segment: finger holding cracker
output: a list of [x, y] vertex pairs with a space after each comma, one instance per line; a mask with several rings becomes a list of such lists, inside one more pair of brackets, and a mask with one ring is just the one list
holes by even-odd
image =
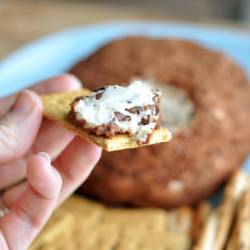
[[107, 86], [92, 92], [85, 89], [80, 91], [49, 95], [41, 97], [44, 109], [44, 116], [59, 123], [70, 130], [74, 132], [78, 135], [95, 143], [107, 151], [114, 151], [170, 141], [171, 137], [170, 131], [165, 128], [160, 128], [160, 112], [159, 108], [160, 100], [160, 92], [156, 90], [152, 90], [144, 86], [142, 82], [134, 81], [127, 87], [123, 87], [116, 85]]

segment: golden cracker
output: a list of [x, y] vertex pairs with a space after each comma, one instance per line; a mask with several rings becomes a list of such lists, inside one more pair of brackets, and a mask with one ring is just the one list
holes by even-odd
[[165, 211], [163, 211], [159, 209], [148, 209], [120, 208], [111, 208], [106, 210], [102, 218], [103, 222], [103, 223], [112, 224], [119, 224], [120, 227], [136, 228], [141, 226], [149, 228], [153, 231], [162, 231], [166, 226], [169, 222], [169, 218]]
[[47, 244], [53, 242], [54, 239], [58, 236], [62, 236], [66, 233], [72, 228], [74, 221], [74, 216], [65, 210], [66, 209], [59, 208], [53, 214], [46, 225], [43, 229], [39, 235], [39, 237], [35, 239], [35, 240], [30, 248], [30, 250], [36, 250], [40, 248], [43, 244]]
[[142, 242], [137, 249], [150, 250], [160, 250], [164, 249], [171, 250], [189, 250], [191, 246], [191, 241], [189, 235], [183, 232], [173, 231], [168, 231], [170, 232], [166, 232], [154, 233], [146, 235]]
[[218, 209], [219, 215], [219, 221], [216, 236], [214, 247], [213, 249], [216, 250], [220, 250], [224, 249], [227, 239], [228, 239], [231, 228], [238, 204], [242, 195], [248, 187], [249, 185], [249, 180], [248, 176], [245, 172], [241, 171], [238, 171], [231, 177], [228, 183], [225, 188], [223, 199], [221, 204]]
[[61, 206], [64, 209], [68, 212], [72, 214], [73, 214], [77, 221], [82, 219], [83, 217], [84, 221], [83, 225], [79, 225], [81, 226], [83, 231], [85, 228], [89, 228], [98, 224], [103, 215], [105, 208], [104, 206], [99, 203], [88, 200], [79, 196], [73, 195], [64, 202]]
[[203, 201], [205, 202], [201, 202], [197, 207], [194, 214], [192, 225], [192, 237], [194, 242], [196, 243], [200, 237], [201, 234], [205, 227], [210, 214], [212, 210], [212, 205], [207, 201]]
[[227, 250], [239, 249], [244, 250], [249, 250], [250, 248], [250, 188], [248, 188], [248, 190], [243, 193], [238, 206], [237, 208], [237, 212], [235, 221], [232, 232], [230, 236], [229, 241], [227, 246]]
[[250, 248], [250, 188], [248, 188], [248, 189], [244, 194], [242, 198], [242, 200], [239, 207], [238, 208], [238, 213], [237, 220], [238, 226], [237, 245], [241, 250], [249, 250]]
[[236, 239], [237, 235], [238, 225], [237, 226], [235, 222], [234, 224], [229, 237], [226, 243], [226, 245], [225, 250], [234, 250], [239, 249], [235, 246], [237, 246], [237, 239], [236, 241], [237, 237]]
[[105, 208], [105, 206], [98, 202], [90, 200], [78, 195], [73, 195], [71, 196], [61, 204], [61, 207], [69, 212], [70, 212], [76, 215], [89, 213], [89, 212], [94, 210], [97, 211], [104, 210]]
[[158, 143], [168, 142], [171, 138], [171, 133], [165, 128], [161, 128], [154, 131], [148, 144], [138, 145], [136, 141], [128, 135], [116, 135], [111, 138], [106, 138], [88, 133], [72, 124], [67, 117], [70, 109], [70, 103], [78, 96], [85, 96], [91, 93], [88, 89], [84, 89], [79, 91], [61, 93], [42, 96], [41, 99], [43, 103], [44, 116], [48, 118], [57, 122], [66, 128], [74, 132], [81, 137], [89, 140], [93, 142], [107, 151], [114, 151], [150, 145]]
[[[175, 250], [186, 250], [190, 249], [191, 243], [191, 239], [187, 232], [187, 217], [190, 218], [190, 211], [185, 208], [178, 209], [177, 213], [168, 212], [162, 209], [144, 208], [133, 209], [125, 208], [110, 208], [95, 202], [90, 201], [84, 198], [72, 196], [62, 204], [61, 208], [74, 215], [74, 224], [66, 235], [62, 237], [56, 237], [53, 242], [47, 242], [41, 245], [41, 247], [34, 250], [76, 250], [80, 249], [89, 250], [110, 250], [114, 249], [119, 250], [141, 249], [145, 250], [149, 249], [160, 250], [164, 249]], [[179, 221], [184, 221], [180, 228], [175, 224], [170, 225], [173, 215]], [[91, 224], [88, 220], [92, 220]]]
[[169, 214], [168, 223], [168, 228], [169, 230], [173, 230], [181, 232], [184, 232], [191, 235], [193, 217], [194, 215], [193, 211], [190, 207], [184, 206], [171, 211]]
[[193, 248], [193, 250], [210, 250], [214, 249], [214, 245], [216, 237], [216, 232], [218, 224], [218, 214], [216, 210], [212, 211], [208, 217], [206, 224], [203, 229], [197, 242]]
[[177, 227], [180, 231], [185, 232], [189, 234], [191, 234], [192, 227], [192, 223], [194, 214], [192, 209], [191, 208], [186, 206], [187, 207], [182, 207], [178, 208], [177, 213]]
[[222, 202], [218, 209], [214, 209], [209, 216], [208, 220], [199, 238], [197, 243], [194, 248], [196, 250], [211, 249], [216, 250], [220, 250], [224, 249], [228, 238], [235, 215], [236, 210], [241, 196], [249, 186], [249, 178], [247, 174], [241, 171], [237, 171], [231, 178], [225, 188]]

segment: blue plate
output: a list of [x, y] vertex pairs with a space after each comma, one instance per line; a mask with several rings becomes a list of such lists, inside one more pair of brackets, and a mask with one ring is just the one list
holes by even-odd
[[131, 35], [143, 35], [157, 37], [173, 37], [184, 38], [194, 40], [211, 48], [220, 50], [225, 52], [234, 58], [247, 72], [250, 77], [250, 33], [240, 31], [221, 29], [223, 28], [211, 28], [198, 25], [190, 25], [178, 23], [162, 22], [117, 22], [115, 23], [109, 23], [98, 25], [78, 27], [54, 34], [38, 40], [18, 50], [4, 60], [0, 64], [0, 97], [10, 94], [43, 79], [59, 74], [66, 71], [79, 59], [92, 53], [96, 48], [113, 39]]
[[[166, 22], [117, 22], [115, 23], [109, 23], [98, 25], [78, 27], [54, 34], [38, 40], [18, 50], [4, 60], [0, 64], [0, 97], [8, 95], [21, 89], [29, 86], [33, 83], [67, 71], [76, 61], [92, 53], [97, 48], [113, 39], [131, 35], [142, 35], [156, 37], [173, 37], [189, 39], [197, 42], [213, 49], [221, 50], [228, 54], [238, 62], [246, 71], [250, 77], [250, 32], [246, 32], [220, 28], [213, 28], [205, 26]], [[250, 160], [243, 166], [250, 172]]]

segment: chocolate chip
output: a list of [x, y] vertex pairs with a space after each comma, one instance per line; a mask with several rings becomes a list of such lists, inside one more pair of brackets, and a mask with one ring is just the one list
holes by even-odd
[[154, 103], [159, 103], [160, 101], [160, 96], [156, 94], [153, 98]]
[[94, 92], [97, 93], [95, 97], [96, 97], [97, 101], [98, 100], [102, 97], [104, 90], [105, 92], [106, 87], [100, 87], [102, 88], [95, 89]]
[[155, 105], [148, 105], [147, 107], [146, 105], [146, 110], [150, 110], [151, 114], [154, 115], [155, 115], [156, 112]]
[[127, 109], [125, 110], [133, 114], [140, 114], [140, 113], [143, 109], [143, 107], [133, 107], [129, 109]]
[[156, 116], [157, 115], [158, 115], [160, 111], [158, 106], [154, 106], [154, 107], [155, 108], [151, 109], [152, 115]]
[[148, 125], [150, 122], [151, 116], [149, 115], [147, 115], [147, 118], [145, 118], [143, 117], [141, 121], [140, 125]]
[[98, 92], [100, 93], [97, 93], [95, 97], [96, 97], [96, 100], [98, 100], [103, 96], [103, 92]]
[[119, 112], [114, 112], [115, 115], [118, 121], [130, 121], [131, 119], [131, 117], [125, 115]]
[[105, 87], [101, 87], [96, 89], [93, 91], [96, 92], [102, 91], [102, 92], [107, 88]]
[[160, 111], [158, 106], [156, 105], [150, 105], [146, 106], [147, 111], [149, 109], [152, 115], [155, 116], [159, 114], [159, 110]]
[[159, 106], [155, 106], [155, 115], [158, 115], [160, 112]]

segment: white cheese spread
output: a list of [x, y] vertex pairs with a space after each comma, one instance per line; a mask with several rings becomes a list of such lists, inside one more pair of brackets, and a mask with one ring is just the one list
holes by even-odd
[[[152, 115], [150, 109], [142, 109], [148, 105], [156, 105], [154, 98], [156, 94], [160, 97], [160, 92], [153, 91], [141, 81], [134, 81], [126, 87], [116, 85], [108, 86], [93, 93], [89, 96], [79, 100], [75, 106], [74, 109], [77, 121], [86, 120], [86, 127], [95, 127], [110, 124], [110, 123], [114, 124], [120, 128], [126, 133], [127, 132], [135, 138], [135, 139], [143, 142], [156, 126], [159, 118], [159, 114], [154, 115], [154, 121], [144, 125], [141, 123], [142, 119], [147, 119], [148, 115]], [[128, 111], [135, 107], [143, 108], [138, 112], [134, 112]], [[128, 119], [121, 120], [117, 118], [117, 112]], [[98, 94], [101, 96], [97, 98]]]
[[167, 84], [160, 84], [152, 80], [143, 80], [144, 84], [149, 86], [149, 88], [154, 89], [158, 89], [161, 93], [161, 101], [160, 105], [161, 113], [161, 123], [163, 126], [168, 128], [171, 132], [175, 133], [189, 125], [193, 118], [195, 113], [195, 106], [191, 99], [190, 99], [185, 91], [180, 88], [173, 85]]

